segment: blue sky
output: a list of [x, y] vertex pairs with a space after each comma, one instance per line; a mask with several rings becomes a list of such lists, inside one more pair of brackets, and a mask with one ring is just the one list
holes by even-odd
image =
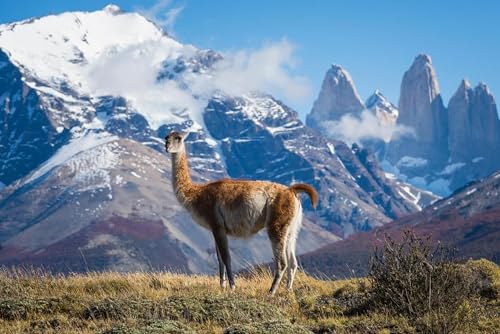
[[[341, 64], [350, 72], [363, 99], [367, 98], [377, 88], [397, 104], [402, 75], [418, 53], [427, 53], [431, 55], [445, 102], [449, 100], [462, 78], [468, 78], [474, 86], [480, 81], [484, 81], [496, 97], [500, 99], [500, 1], [489, 0], [467, 1], [436, 1], [424, 0], [390, 1], [386, 0], [370, 1], [229, 1], [159, 0], [164, 4], [169, 2], [163, 11], [177, 9], [175, 19], [168, 20], [175, 37], [183, 43], [189, 43], [201, 48], [209, 48], [221, 51], [250, 50], [285, 39], [295, 46], [294, 56], [296, 63], [291, 72], [302, 75], [309, 79], [312, 93], [300, 101], [291, 103], [303, 116], [309, 111], [320, 87], [324, 74], [331, 63]], [[0, 2], [0, 22], [5, 23], [31, 17], [72, 10], [98, 10], [110, 2], [97, 0], [77, 1], [58, 1], [20, 0]], [[144, 1], [116, 0], [112, 2], [125, 10], [150, 9], [160, 1]], [[165, 13], [159, 12], [160, 18]]]

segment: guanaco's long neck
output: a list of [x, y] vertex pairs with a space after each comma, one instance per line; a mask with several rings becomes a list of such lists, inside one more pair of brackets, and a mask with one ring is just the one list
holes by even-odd
[[174, 190], [177, 197], [182, 204], [184, 204], [191, 199], [194, 191], [195, 186], [192, 181], [190, 176], [188, 164], [187, 159], [187, 153], [184, 151], [176, 153], [172, 153], [172, 178]]

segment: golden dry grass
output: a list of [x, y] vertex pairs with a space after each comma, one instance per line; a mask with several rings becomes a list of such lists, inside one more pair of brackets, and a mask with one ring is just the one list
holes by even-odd
[[[297, 274], [295, 290], [291, 293], [281, 287], [275, 297], [268, 297], [267, 293], [271, 280], [271, 273], [262, 270], [237, 278], [237, 287], [235, 292], [220, 289], [217, 278], [212, 276], [165, 273], [141, 273], [121, 274], [113, 272], [78, 274], [64, 276], [50, 275], [42, 271], [19, 269], [2, 269], [0, 273], [0, 333], [226, 333], [230, 334], [243, 333], [412, 333], [415, 329], [403, 318], [371, 311], [363, 312], [358, 309], [363, 302], [363, 280], [318, 280], [301, 273]], [[497, 312], [500, 308], [497, 296], [484, 305], [491, 311], [481, 319], [477, 332], [495, 332], [500, 324]], [[489, 262], [485, 265], [475, 263], [476, 266], [486, 267], [490, 276], [499, 275], [499, 267]], [[497, 281], [493, 287], [499, 286]]]

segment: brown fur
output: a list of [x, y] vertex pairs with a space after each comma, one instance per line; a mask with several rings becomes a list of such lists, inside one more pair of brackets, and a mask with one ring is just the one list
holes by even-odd
[[[224, 285], [225, 278], [222, 261], [226, 267], [231, 287], [234, 287], [226, 235], [238, 237], [249, 237], [266, 227], [272, 245], [276, 267], [276, 273], [270, 293], [274, 293], [287, 266], [287, 260], [292, 260], [294, 268], [289, 268], [289, 288], [291, 288], [296, 267], [295, 251], [287, 244], [289, 238], [296, 238], [299, 226], [291, 227], [291, 224], [301, 224], [293, 220], [301, 208], [297, 193], [304, 192], [308, 194], [314, 207], [317, 205], [317, 193], [311, 186], [304, 184], [297, 184], [290, 187], [272, 182], [224, 179], [203, 184], [196, 184], [192, 182], [189, 172], [187, 157], [184, 147], [183, 140], [186, 135], [174, 132], [166, 137], [166, 150], [172, 152], [173, 185], [177, 197], [181, 204], [190, 212], [197, 223], [211, 230], [214, 235], [220, 268], [221, 287]], [[293, 248], [295, 247], [295, 240], [293, 240]]]
[[316, 191], [312, 186], [305, 184], [295, 184], [290, 187], [290, 189], [295, 192], [293, 193], [299, 194], [297, 193], [303, 192], [307, 193], [310, 197], [313, 208], [317, 208], [318, 199], [318, 195]]

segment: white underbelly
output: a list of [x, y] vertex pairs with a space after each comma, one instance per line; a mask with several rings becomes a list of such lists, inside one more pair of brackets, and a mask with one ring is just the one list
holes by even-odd
[[255, 195], [252, 199], [245, 201], [245, 204], [234, 208], [229, 208], [221, 206], [217, 207], [217, 211], [218, 222], [224, 225], [227, 234], [236, 237], [247, 238], [253, 235], [263, 228], [268, 218], [268, 214], [269, 210], [266, 209], [267, 203], [267, 198], [264, 193]]

